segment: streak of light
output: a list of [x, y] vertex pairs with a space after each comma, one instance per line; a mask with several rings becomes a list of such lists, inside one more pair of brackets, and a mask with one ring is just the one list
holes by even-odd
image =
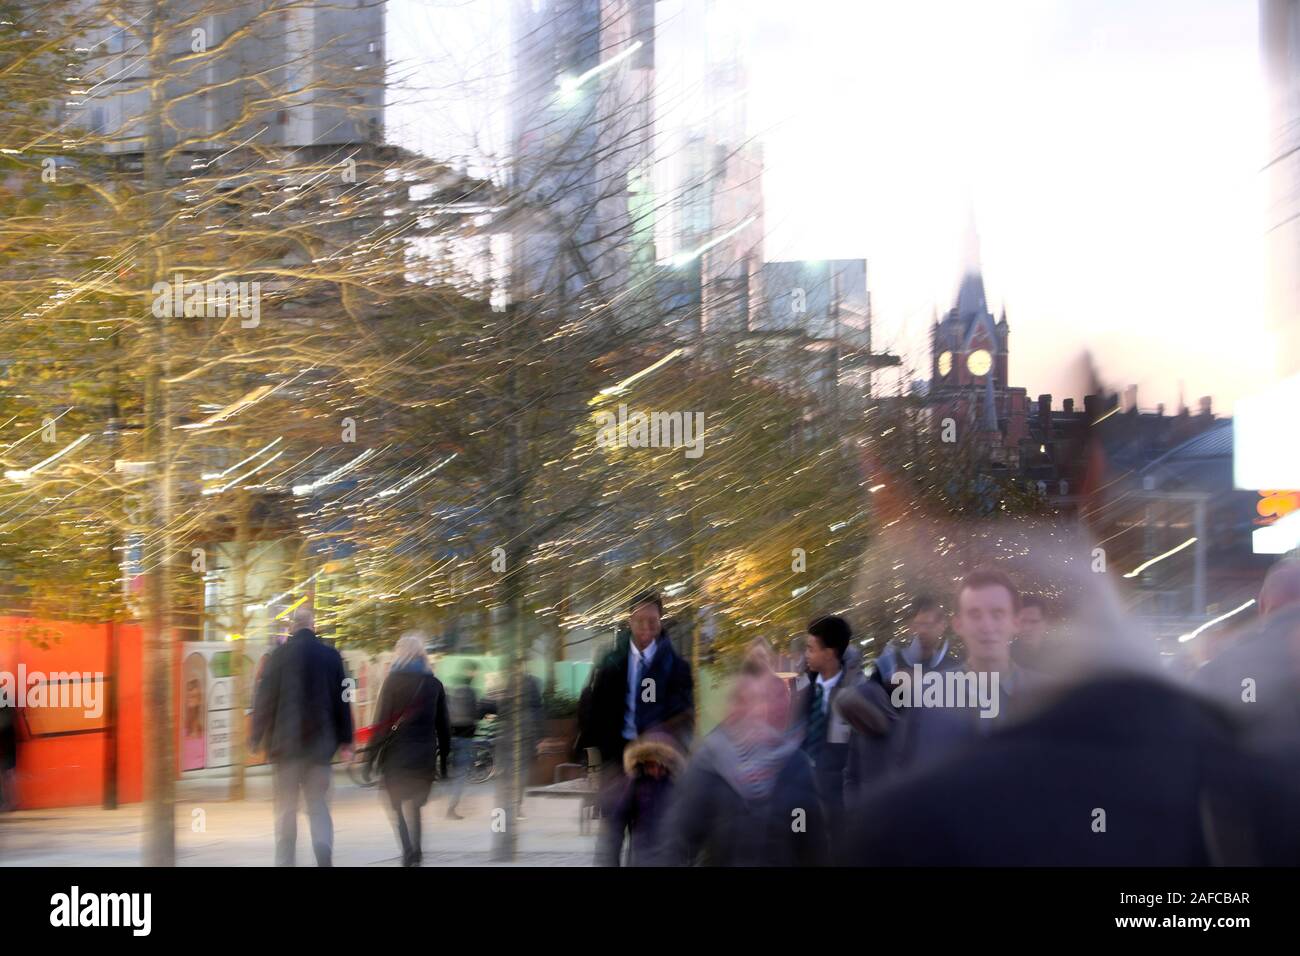
[[1180, 643], [1186, 643], [1192, 640], [1205, 630], [1214, 625], [1224, 620], [1237, 614], [1255, 604], [1257, 600], [1252, 598], [1234, 609], [1204, 623], [1191, 632], [1180, 636], [1177, 641]]
[[1131, 571], [1123, 575], [1124, 578], [1129, 579], [1135, 577], [1148, 567], [1184, 549], [1197, 541], [1197, 537], [1193, 536], [1179, 545], [1162, 554], [1156, 556], [1144, 562]]
[[201, 493], [204, 495], [213, 495], [222, 493], [233, 487], [246, 478], [256, 473], [282, 456], [284, 452], [277, 452], [277, 453], [266, 461], [258, 465], [224, 485], [215, 489], [206, 489]]
[[[48, 425], [48, 423], [56, 423], [63, 417], [71, 412], [74, 408], [69, 408], [46, 422], [43, 421], [41, 425], [35, 428], [25, 435], [13, 442], [8, 447], [11, 451], [15, 449], [29, 438], [43, 431]], [[17, 416], [15, 416], [3, 424], [6, 426], [13, 422]]]
[[64, 448], [28, 469], [5, 470], [5, 477], [13, 481], [21, 483], [28, 480], [43, 468], [61, 458], [90, 439], [92, 435], [88, 433], [77, 439]]
[[587, 80], [611, 68], [618, 63], [632, 55], [643, 46], [643, 41], [638, 40], [632, 44], [625, 50], [592, 68], [577, 77], [562, 77], [557, 81], [563, 94], [567, 96], [576, 93]]
[[313, 573], [308, 579], [272, 597], [261, 603], [248, 605], [248, 611], [259, 610], [273, 605], [310, 584], [325, 571], [325, 567]]
[[280, 620], [285, 618], [306, 601], [309, 595], [305, 595], [292, 604], [287, 607], [279, 614], [275, 616], [275, 620]]
[[200, 422], [177, 425], [176, 429], [199, 429], [209, 427], [235, 415], [244, 409], [256, 403], [278, 388], [278, 385], [264, 385], [256, 388], [239, 399]]
[[601, 396], [621, 394], [632, 384], [655, 371], [682, 354], [683, 350], [679, 348], [674, 350], [648, 367], [634, 374], [614, 385], [601, 390], [596, 397], [590, 400], [588, 404], [596, 404], [601, 400]]
[[293, 486], [294, 495], [307, 495], [319, 488], [332, 483], [352, 469], [375, 454], [375, 449], [368, 449], [360, 455], [329, 474], [309, 484]]
[[1120, 408], [1117, 404], [1117, 406], [1091, 423], [1094, 426], [1105, 420], [1107, 418], [1120, 411]]
[[241, 461], [231, 466], [224, 471], [219, 473], [208, 473], [201, 476], [203, 480], [219, 480], [238, 468], [251, 461], [258, 456], [267, 451], [283, 440], [282, 436], [277, 438], [249, 456]]
[[695, 249], [675, 256], [671, 260], [671, 265], [679, 267], [688, 263], [713, 247], [738, 233], [755, 220], [757, 216], [750, 216], [739, 224], [715, 238]]
[[375, 498], [382, 498], [401, 493], [417, 482], [433, 474], [457, 457], [458, 453], [453, 453], [447, 458], [423, 472], [408, 479], [391, 488], [379, 492], [363, 500], [369, 501]]

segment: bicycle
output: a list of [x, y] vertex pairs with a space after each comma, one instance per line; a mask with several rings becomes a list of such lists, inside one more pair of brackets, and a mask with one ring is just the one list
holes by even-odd
[[[370, 762], [370, 751], [380, 743], [375, 737], [376, 727], [366, 727], [356, 731], [354, 756], [346, 763], [346, 771], [352, 783], [362, 788], [373, 788], [381, 784], [382, 776], [377, 767]], [[490, 729], [484, 733], [480, 733], [472, 740], [466, 772], [467, 783], [484, 783], [495, 776], [495, 745], [494, 736]]]
[[478, 732], [471, 742], [470, 758], [466, 773], [466, 781], [473, 784], [482, 783], [492, 779], [496, 772], [495, 761], [495, 737], [490, 723], [486, 731]]

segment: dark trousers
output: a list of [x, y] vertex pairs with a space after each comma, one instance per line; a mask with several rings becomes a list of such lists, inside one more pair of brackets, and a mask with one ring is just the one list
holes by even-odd
[[449, 813], [455, 812], [465, 789], [468, 773], [472, 763], [474, 739], [472, 733], [466, 734], [453, 732], [451, 740], [451, 751], [449, 765], [451, 792], [448, 808]]
[[822, 805], [829, 843], [832, 849], [832, 863], [840, 863], [839, 855], [845, 848], [845, 834], [846, 816], [844, 794], [844, 769], [847, 758], [847, 746], [825, 744], [815, 756], [814, 777], [819, 798]]
[[422, 863], [422, 832], [421, 811], [428, 798], [431, 787], [431, 780], [400, 775], [385, 776], [384, 784], [394, 816], [394, 823], [402, 850], [403, 866], [414, 866]]

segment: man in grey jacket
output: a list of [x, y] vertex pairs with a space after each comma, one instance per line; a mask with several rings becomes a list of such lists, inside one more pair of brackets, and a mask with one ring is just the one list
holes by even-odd
[[852, 729], [845, 771], [846, 802], [853, 804], [872, 788], [891, 778], [908, 761], [910, 740], [903, 722], [907, 711], [890, 703], [895, 675], [901, 671], [908, 672], [919, 666], [923, 672], [952, 670], [960, 666], [961, 658], [948, 634], [949, 615], [938, 599], [928, 594], [913, 596], [909, 609], [906, 640], [891, 640], [868, 668], [865, 680], [856, 687], [854, 693], [840, 696], [835, 704]]
[[[964, 663], [944, 650], [926, 661], [901, 662], [886, 684], [870, 678], [859, 692], [840, 701], [840, 713], [853, 729], [846, 771], [847, 800], [852, 806], [901, 773], [954, 754], [994, 729], [1041, 682], [1036, 675], [1012, 663], [1010, 651], [1020, 596], [1012, 580], [1001, 571], [987, 568], [974, 571], [964, 579], [957, 595], [956, 631], [968, 648], [968, 658]], [[975, 699], [947, 700], [946, 693], [918, 707], [923, 695], [911, 686], [932, 674], [940, 678], [931, 682], [945, 689], [983, 687], [990, 694], [982, 707]]]
[[950, 668], [960, 662], [960, 656], [947, 634], [949, 620], [946, 611], [937, 599], [927, 594], [921, 594], [913, 598], [909, 610], [907, 642], [891, 641], [874, 662], [873, 675], [882, 686], [889, 688], [894, 674], [899, 668], [910, 668], [918, 664], [925, 670]]

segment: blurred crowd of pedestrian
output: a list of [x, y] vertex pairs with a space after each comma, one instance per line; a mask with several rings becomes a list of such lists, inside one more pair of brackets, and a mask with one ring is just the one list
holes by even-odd
[[690, 740], [691, 676], [658, 624], [663, 605], [651, 594], [633, 602], [631, 636], [614, 647], [595, 674], [588, 694], [606, 703], [584, 710], [584, 739], [623, 774], [606, 785], [598, 862], [610, 865], [1267, 865], [1300, 863], [1300, 602], [1300, 563], [1282, 562], [1264, 581], [1258, 621], [1188, 681], [1145, 654], [1104, 586], [1088, 580], [1068, 622], [1041, 594], [1021, 594], [1012, 576], [996, 568], [978, 568], [963, 578], [948, 603], [938, 594], [917, 594], [909, 604], [905, 636], [889, 642], [865, 665], [848, 621], [832, 614], [815, 619], [804, 634], [801, 673], [778, 675], [773, 650], [759, 639], [750, 646], [719, 727], [699, 740]]
[[[597, 863], [608, 865], [1252, 865], [1300, 863], [1300, 562], [1282, 561], [1271, 570], [1260, 593], [1258, 617], [1233, 644], [1186, 679], [1147, 655], [1106, 585], [1083, 580], [1069, 610], [1039, 594], [1022, 594], [1012, 576], [993, 566], [967, 573], [952, 594], [915, 594], [906, 610], [905, 631], [864, 661], [865, 641], [841, 615], [822, 615], [808, 624], [797, 673], [779, 673], [774, 649], [761, 638], [750, 643], [717, 728], [696, 739], [694, 679], [690, 665], [673, 645], [657, 593], [638, 594], [612, 649], [596, 662], [580, 702], [577, 750], [599, 768]], [[376, 732], [367, 757], [382, 778], [406, 866], [422, 862], [420, 813], [436, 777], [453, 779], [448, 815], [456, 818], [469, 746], [480, 718], [519, 705], [524, 747], [535, 748], [541, 726], [538, 682], [508, 689], [499, 703], [477, 698], [469, 671], [449, 691], [433, 673], [420, 635], [403, 635], [379, 697]], [[317, 638], [305, 617], [273, 657], [255, 694], [254, 746], [266, 746], [275, 768], [276, 862], [292, 864], [299, 798], [305, 796], [317, 862], [329, 866], [333, 845], [328, 803], [331, 758], [352, 746], [351, 712], [337, 690], [345, 680], [339, 653]]]

